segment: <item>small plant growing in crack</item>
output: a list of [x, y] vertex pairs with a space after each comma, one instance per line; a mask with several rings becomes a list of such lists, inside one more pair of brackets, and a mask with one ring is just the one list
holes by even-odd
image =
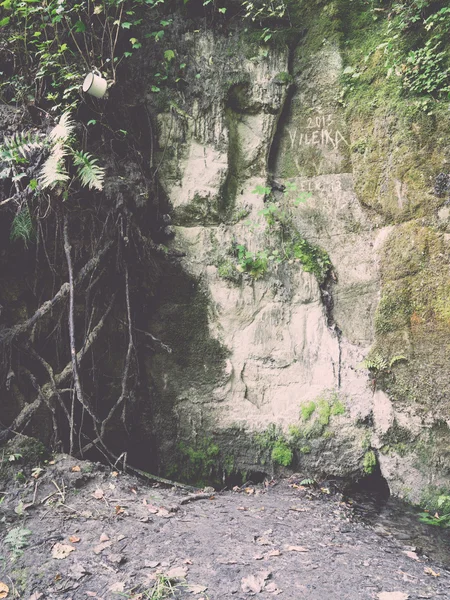
[[31, 531], [27, 529], [21, 527], [17, 527], [10, 530], [10, 531], [4, 539], [5, 544], [9, 547], [11, 554], [11, 558], [12, 562], [16, 561], [23, 553], [23, 549], [27, 547], [28, 543], [27, 537], [31, 535]]

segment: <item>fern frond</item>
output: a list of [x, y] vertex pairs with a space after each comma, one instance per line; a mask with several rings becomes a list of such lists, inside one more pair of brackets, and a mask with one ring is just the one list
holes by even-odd
[[406, 357], [402, 355], [396, 355], [392, 357], [389, 362], [389, 367], [391, 368], [398, 362], [402, 361], [406, 361], [408, 360], [407, 357]]
[[67, 153], [67, 149], [61, 141], [58, 141], [53, 147], [49, 156], [43, 165], [38, 178], [43, 188], [49, 188], [51, 189], [57, 186], [58, 184], [63, 183], [69, 180], [69, 176], [64, 165], [64, 159]]
[[367, 369], [379, 372], [387, 370], [388, 366], [386, 359], [379, 354], [375, 353], [371, 356], [365, 358], [362, 363], [362, 366]]
[[73, 155], [74, 163], [77, 168], [77, 174], [81, 181], [82, 185], [87, 187], [90, 189], [96, 189], [100, 191], [103, 189], [103, 183], [105, 175], [104, 168], [97, 164], [98, 160], [89, 153], [80, 151], [73, 151]]
[[10, 236], [11, 241], [21, 239], [26, 247], [33, 236], [33, 224], [30, 212], [28, 207], [25, 202], [20, 209], [16, 214], [13, 221], [11, 229]]
[[45, 140], [42, 134], [38, 134], [31, 132], [18, 132], [10, 137], [4, 136], [3, 143], [0, 147], [0, 162], [5, 162], [10, 164], [19, 162], [21, 158], [26, 159], [34, 150], [41, 149], [45, 146]]
[[50, 139], [55, 142], [60, 141], [67, 141], [70, 136], [75, 128], [75, 122], [71, 118], [70, 112], [64, 112], [60, 118], [58, 123], [52, 130], [49, 135]]

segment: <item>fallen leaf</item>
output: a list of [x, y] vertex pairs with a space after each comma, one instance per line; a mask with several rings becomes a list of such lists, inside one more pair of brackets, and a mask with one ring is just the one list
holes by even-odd
[[253, 495], [255, 493], [255, 489], [249, 487], [244, 489], [245, 493], [247, 493], [249, 495]]
[[262, 536], [257, 538], [256, 539], [256, 543], [263, 546], [267, 545], [271, 545], [270, 539], [269, 541], [268, 538]]
[[297, 552], [309, 552], [309, 550], [301, 546], [287, 546], [284, 548], [288, 551]]
[[67, 544], [56, 543], [52, 548], [52, 557], [59, 560], [67, 558], [71, 552], [75, 550], [75, 548], [74, 547]]
[[193, 584], [191, 584], [187, 586], [189, 592], [195, 594], [197, 594], [205, 592], [207, 589], [207, 587], [205, 586]]
[[424, 570], [425, 573], [434, 577], [440, 577], [440, 573], [435, 572], [432, 568], [428, 567], [427, 566]]
[[265, 581], [270, 577], [270, 571], [262, 571], [254, 575], [250, 575], [241, 579], [241, 585], [242, 591], [248, 593], [248, 592], [259, 593], [262, 591], [265, 585]]
[[185, 564], [192, 565], [193, 563], [191, 559], [185, 558], [187, 559], [183, 560], [183, 564]]
[[163, 517], [167, 518], [173, 516], [168, 510], [162, 507], [156, 512], [157, 516]]
[[115, 508], [115, 514], [117, 515], [126, 513], [125, 512], [125, 510], [119, 505], [118, 504]]
[[135, 488], [131, 488], [130, 491], [136, 495], [137, 495], [137, 492]]
[[378, 600], [408, 600], [409, 596], [410, 595], [402, 592], [396, 591], [394, 592], [380, 592], [378, 595]]
[[57, 462], [54, 460], [50, 460], [48, 464], [51, 465], [53, 465]]
[[416, 552], [410, 551], [402, 551], [405, 555], [417, 561], [419, 561], [420, 560]]
[[30, 596], [29, 600], [38, 600], [43, 597], [43, 594], [39, 592], [35, 592]]
[[5, 598], [8, 596], [9, 592], [9, 588], [5, 583], [1, 582], [0, 583], [0, 598]]
[[107, 555], [107, 558], [109, 562], [119, 565], [123, 563], [126, 560], [124, 556], [118, 553], [112, 553]]
[[110, 540], [109, 536], [106, 533], [102, 533], [99, 540], [101, 542], [105, 542]]
[[94, 552], [95, 554], [99, 554], [105, 549], [111, 546], [113, 542], [109, 541], [105, 541], [105, 542], [99, 544], [94, 547]]
[[96, 489], [92, 496], [97, 499], [103, 499], [104, 497], [104, 492], [101, 488], [97, 488], [99, 489]]
[[126, 536], [122, 534], [121, 534], [117, 536], [117, 541], [121, 541], [126, 538]]
[[123, 582], [116, 582], [109, 587], [109, 590], [114, 593], [123, 593], [125, 588], [125, 583]]
[[145, 561], [144, 563], [144, 567], [147, 568], [156, 568], [161, 563], [158, 561]]
[[243, 511], [247, 511], [248, 509], [248, 508], [243, 506], [239, 506], [238, 508], [237, 506], [237, 510]]
[[267, 554], [268, 557], [280, 556], [281, 554], [280, 550], [271, 550], [273, 551], [269, 551]]
[[112, 477], [118, 477], [119, 473], [117, 471], [113, 471], [111, 474]]
[[180, 579], [185, 578], [186, 575], [188, 571], [187, 567], [174, 567], [165, 573], [166, 577], [169, 579]]
[[159, 510], [159, 508], [151, 504], [148, 504], [147, 507], [148, 511], [153, 514], [157, 514]]
[[264, 589], [265, 592], [267, 592], [271, 593], [275, 595], [282, 593], [282, 590], [278, 588], [277, 587], [275, 583], [276, 582], [270, 582], [268, 583], [267, 583]]
[[76, 562], [70, 567], [68, 574], [69, 577], [77, 581], [87, 574], [87, 572], [83, 566], [80, 563]]
[[68, 541], [72, 543], [76, 543], [80, 542], [81, 538], [75, 535], [70, 535], [68, 539], [70, 540]]
[[72, 472], [81, 472], [81, 470], [80, 466], [76, 465], [77, 466], [73, 466], [71, 469]]

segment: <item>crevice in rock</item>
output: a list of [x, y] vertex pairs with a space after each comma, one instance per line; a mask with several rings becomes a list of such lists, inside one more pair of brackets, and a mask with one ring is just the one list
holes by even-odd
[[[297, 91], [297, 87], [295, 83], [291, 83], [288, 88], [285, 100], [277, 121], [268, 154], [267, 169], [269, 175], [272, 179], [276, 177], [277, 173], [277, 164], [279, 156], [281, 139], [282, 139], [283, 135], [284, 126], [287, 120], [291, 110], [292, 101]], [[288, 46], [288, 73], [290, 77], [294, 78], [294, 64], [295, 52], [302, 37], [302, 33]]]

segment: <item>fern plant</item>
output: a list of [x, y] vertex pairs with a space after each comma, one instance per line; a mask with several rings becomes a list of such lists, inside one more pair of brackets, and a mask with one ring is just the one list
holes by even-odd
[[71, 117], [69, 112], [64, 112], [58, 123], [52, 130], [49, 135], [51, 146], [51, 150], [49, 155], [43, 166], [39, 176], [39, 180], [43, 189], [53, 189], [59, 185], [66, 185], [71, 179], [67, 170], [66, 161], [66, 157], [71, 157], [76, 170], [76, 175], [79, 179], [82, 186], [102, 191], [105, 172], [103, 168], [98, 165], [98, 160], [89, 153], [80, 151], [73, 148], [72, 143], [72, 134], [75, 128], [75, 124]]
[[31, 535], [31, 531], [27, 529], [18, 527], [12, 529], [4, 539], [5, 544], [9, 546], [11, 553], [11, 560], [14, 561], [18, 559], [23, 553], [23, 549], [28, 545], [27, 537]]
[[377, 374], [385, 373], [389, 373], [393, 366], [397, 363], [403, 361], [408, 361], [407, 357], [400, 355], [395, 355], [389, 360], [384, 357], [379, 353], [376, 352], [371, 355], [365, 358], [361, 364], [363, 368], [365, 368]]
[[14, 218], [11, 229], [10, 236], [11, 241], [13, 241], [21, 239], [26, 247], [33, 236], [33, 224], [31, 214], [28, 206], [25, 201], [20, 207]]
[[89, 152], [75, 151], [73, 153], [73, 160], [76, 167], [78, 167], [77, 174], [83, 186], [101, 191], [103, 187], [104, 174], [104, 169], [98, 165], [98, 159], [94, 158]]

